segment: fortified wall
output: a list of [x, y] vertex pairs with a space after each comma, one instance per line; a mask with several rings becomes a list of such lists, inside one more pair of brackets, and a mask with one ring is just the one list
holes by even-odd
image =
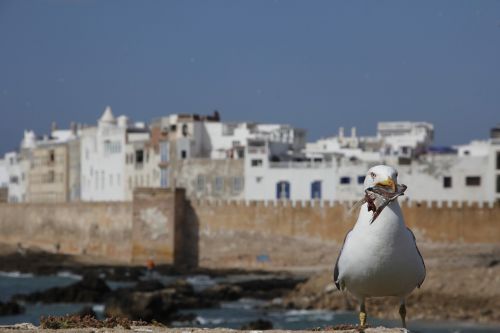
[[[193, 201], [191, 204], [196, 212], [201, 235], [212, 235], [238, 232], [261, 233], [273, 235], [342, 242], [346, 233], [351, 229], [359, 212], [350, 212], [350, 208], [355, 203], [347, 202], [272, 202], [253, 201], [247, 202], [240, 201], [225, 202]], [[434, 242], [500, 243], [500, 205], [491, 205], [479, 203], [455, 202], [428, 202], [416, 203], [400, 202], [406, 223], [422, 240]]]
[[[234, 202], [185, 200], [185, 190], [139, 189], [134, 192], [134, 202], [26, 204], [0, 204], [0, 242], [21, 246], [25, 248], [36, 247], [51, 252], [70, 254], [85, 254], [107, 258], [107, 260], [142, 264], [152, 256], [156, 262], [196, 267], [200, 254], [200, 240], [218, 243], [222, 239], [226, 241], [239, 234], [250, 234], [266, 236], [278, 236], [325, 241], [341, 242], [354, 223], [358, 212], [348, 213], [352, 203], [328, 202]], [[420, 241], [483, 243], [500, 243], [500, 205], [485, 205], [474, 203], [425, 203], [418, 204], [401, 203], [407, 225], [415, 232]]]
[[134, 193], [134, 202], [62, 203], [0, 204], [0, 242], [15, 245], [24, 248], [38, 248], [49, 252], [75, 255], [84, 254], [106, 258], [111, 262], [144, 263], [150, 256], [155, 262], [188, 266], [197, 264], [197, 254], [190, 253], [183, 240], [189, 239], [191, 228], [184, 221], [184, 190], [179, 189], [174, 191], [159, 189], [137, 189]]

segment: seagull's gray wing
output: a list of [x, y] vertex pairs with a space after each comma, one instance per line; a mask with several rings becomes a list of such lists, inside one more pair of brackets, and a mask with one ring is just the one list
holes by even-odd
[[425, 279], [426, 275], [426, 268], [424, 260], [420, 252], [416, 243], [416, 239], [414, 234], [411, 229], [407, 227], [407, 229], [411, 235], [415, 244], [416, 249], [418, 254], [419, 255], [421, 260], [424, 267], [424, 275], [421, 281], [419, 281], [418, 286], [419, 289], [421, 285], [422, 285]]
[[339, 277], [339, 271], [338, 264], [340, 257], [341, 257], [343, 248], [348, 237], [352, 229], [346, 234], [346, 235], [341, 249], [336, 261], [334, 269], [334, 273], [333, 278], [335, 284], [338, 290], [341, 290], [340, 281], [338, 281]]

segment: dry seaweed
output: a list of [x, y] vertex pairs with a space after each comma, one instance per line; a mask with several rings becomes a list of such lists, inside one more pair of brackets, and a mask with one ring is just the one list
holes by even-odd
[[149, 324], [143, 321], [131, 321], [130, 319], [121, 317], [111, 317], [101, 320], [95, 318], [89, 315], [84, 316], [74, 315], [68, 315], [64, 316], [56, 316], [40, 317], [40, 328], [49, 329], [61, 329], [84, 328], [108, 328], [121, 327], [125, 329], [131, 329], [131, 326], [141, 326]]

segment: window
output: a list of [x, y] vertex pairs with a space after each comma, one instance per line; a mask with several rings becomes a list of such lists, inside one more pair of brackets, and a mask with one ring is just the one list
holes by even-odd
[[411, 158], [405, 157], [398, 157], [398, 164], [401, 165], [411, 165]]
[[351, 180], [351, 178], [349, 177], [341, 177], [340, 180], [340, 184], [345, 185], [350, 184]]
[[496, 192], [499, 193], [500, 193], [500, 175], [497, 175], [496, 182]]
[[205, 183], [205, 179], [204, 175], [198, 175], [197, 180], [196, 187], [197, 185], [197, 191], [201, 192], [204, 191]]
[[168, 162], [169, 158], [169, 142], [164, 141], [160, 143], [160, 161], [163, 162]]
[[104, 143], [104, 149], [105, 153], [109, 154], [118, 153], [121, 151], [121, 146], [120, 142], [113, 142], [109, 140], [105, 140]]
[[358, 183], [359, 184], [364, 184], [365, 176], [363, 175], [364, 176], [359, 176], [357, 177]]
[[223, 192], [224, 184], [224, 179], [221, 177], [215, 177], [214, 184], [214, 188], [215, 192], [219, 193]]
[[55, 181], [55, 175], [54, 170], [53, 172], [52, 170], [48, 172], [47, 177], [47, 183], [54, 183]]
[[446, 188], [451, 188], [452, 186], [452, 177], [448, 176], [444, 176], [446, 177], [443, 177], [443, 187]]
[[252, 159], [251, 162], [251, 166], [254, 167], [258, 167], [262, 166], [263, 162], [262, 159]]
[[167, 188], [168, 186], [168, 169], [164, 168], [161, 168], [160, 171], [160, 186], [163, 188]]
[[18, 177], [16, 176], [11, 176], [9, 181], [11, 182], [9, 183], [16, 184], [18, 183]]
[[321, 181], [315, 181], [311, 183], [311, 199], [321, 199]]
[[465, 150], [464, 153], [464, 155], [470, 155], [470, 152], [467, 150]]
[[480, 186], [481, 184], [481, 177], [479, 176], [469, 176], [467, 177], [466, 178], [466, 186]]
[[170, 125], [170, 130], [171, 132], [175, 132], [177, 128], [176, 125], [177, 124], [174, 124]]
[[187, 157], [187, 152], [186, 150], [182, 150], [181, 153], [181, 159], [186, 159]]
[[54, 150], [50, 150], [49, 153], [49, 162], [51, 163], [55, 162], [55, 154]]
[[233, 180], [233, 192], [236, 193], [240, 193], [243, 189], [243, 181], [242, 177], [234, 177]]
[[496, 169], [499, 170], [500, 170], [500, 152], [497, 152], [496, 157]]
[[137, 150], [135, 153], [135, 160], [136, 164], [142, 164], [144, 161], [144, 151], [142, 150]]
[[185, 138], [188, 134], [188, 126], [187, 124], [183, 124], [182, 127], [182, 134]]
[[276, 184], [276, 198], [279, 199], [290, 199], [290, 183], [286, 181], [281, 181]]

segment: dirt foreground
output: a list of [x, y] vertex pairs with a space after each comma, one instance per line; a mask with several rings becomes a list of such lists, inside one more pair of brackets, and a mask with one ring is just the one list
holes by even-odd
[[[99, 329], [93, 328], [65, 329], [51, 330], [53, 329], [40, 329], [37, 327], [30, 324], [16, 324], [18, 325], [6, 326], [0, 326], [0, 332], [21, 333], [34, 333], [38, 332], [51, 333], [95, 332], [129, 333], [133, 332], [150, 333], [229, 333], [250, 332], [255, 333], [264, 331], [245, 331], [219, 328], [211, 329], [189, 328], [168, 328], [152, 326], [132, 326], [131, 329], [115, 328], [103, 328]], [[369, 333], [398, 333], [405, 332], [405, 330], [396, 328], [390, 328], [378, 327], [376, 328], [367, 328], [362, 332]], [[346, 333], [358, 333], [359, 329], [342, 329], [338, 330], [331, 330], [331, 332]], [[268, 330], [265, 332], [274, 333], [292, 332], [291, 331], [279, 330]], [[293, 333], [298, 333], [319, 332], [317, 331], [310, 331], [294, 330]]]

